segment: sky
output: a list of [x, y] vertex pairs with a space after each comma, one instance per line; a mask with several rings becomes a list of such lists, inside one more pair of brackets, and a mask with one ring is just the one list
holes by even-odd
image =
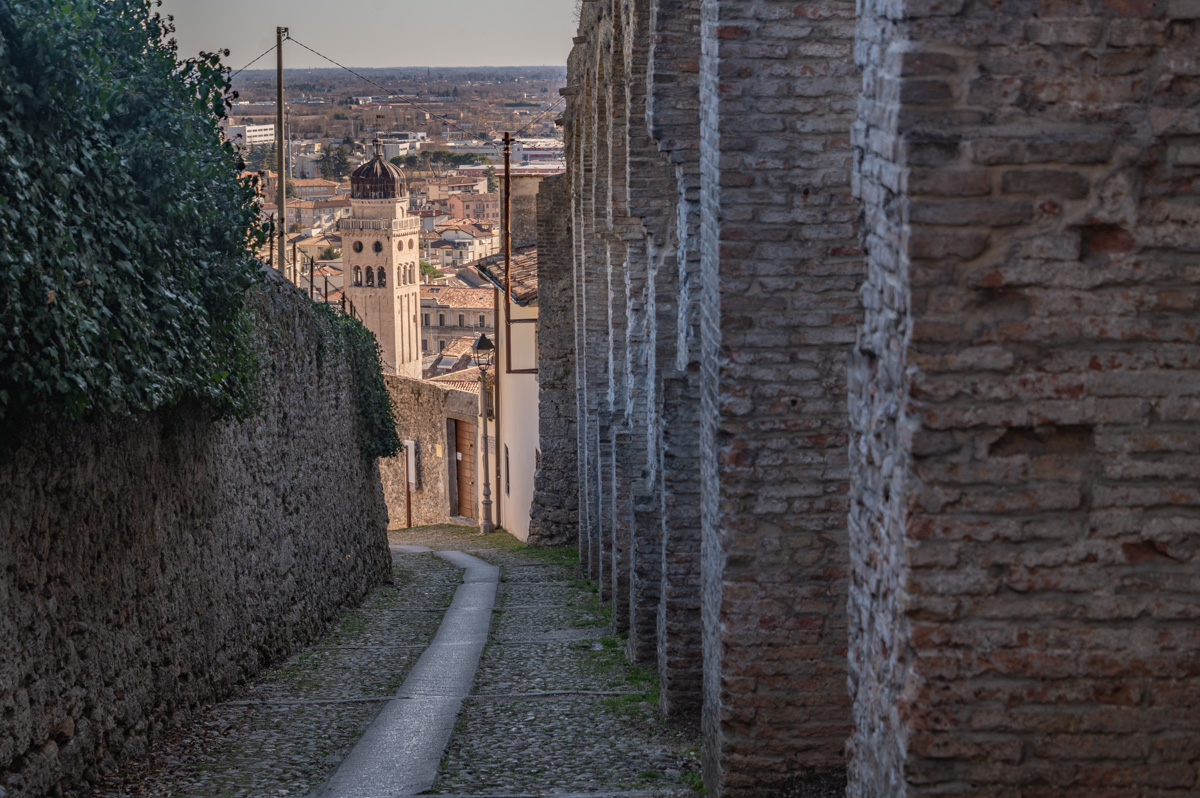
[[[230, 49], [226, 64], [238, 70], [274, 44], [276, 26], [287, 26], [295, 39], [345, 65], [353, 67], [434, 66], [504, 66], [565, 65], [574, 32], [574, 0], [164, 0], [159, 13], [174, 15], [180, 55], [187, 58], [202, 50]], [[285, 44], [285, 69], [334, 66], [293, 44]], [[254, 64], [254, 68], [275, 68], [274, 53]]]

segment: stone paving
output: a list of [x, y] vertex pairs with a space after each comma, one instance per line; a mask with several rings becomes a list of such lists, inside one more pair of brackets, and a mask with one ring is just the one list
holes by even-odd
[[[390, 533], [390, 542], [464, 551], [501, 568], [501, 585], [490, 634], [471, 695], [460, 714], [432, 793], [447, 796], [692, 796], [698, 780], [696, 733], [664, 725], [655, 712], [656, 680], [651, 672], [627, 666], [619, 640], [608, 636], [608, 607], [599, 604], [592, 584], [579, 578], [573, 551], [527, 549], [503, 533], [480, 537], [461, 527], [430, 527]], [[376, 588], [358, 608], [345, 612], [340, 626], [318, 644], [265, 672], [229, 701], [203, 710], [192, 724], [166, 737], [140, 762], [108, 775], [100, 786], [70, 794], [67, 798], [208, 798], [309, 796], [330, 777], [429, 643], [462, 578], [462, 570], [430, 553], [412, 554], [393, 550], [395, 585]]]

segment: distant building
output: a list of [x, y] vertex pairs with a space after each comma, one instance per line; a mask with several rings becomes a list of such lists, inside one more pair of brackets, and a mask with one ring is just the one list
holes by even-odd
[[382, 141], [384, 157], [389, 160], [398, 157], [403, 157], [417, 152], [420, 148], [420, 142], [415, 140], [393, 141], [386, 141]]
[[417, 242], [421, 222], [407, 212], [407, 192], [403, 172], [384, 158], [382, 144], [376, 140], [374, 157], [351, 174], [351, 216], [340, 221], [339, 230], [343, 240], [343, 281], [348, 313], [359, 317], [379, 342], [385, 372], [413, 378], [421, 378], [422, 365], [419, 343], [419, 268]]
[[468, 288], [434, 285], [422, 285], [420, 289], [422, 352], [429, 354], [441, 353], [455, 339], [465, 335], [475, 340], [481, 332], [494, 333], [494, 291], [490, 288]]
[[465, 335], [456, 337], [447, 342], [444, 348], [438, 352], [426, 355], [424, 359], [425, 377], [430, 378], [457, 373], [473, 367], [473, 345], [477, 342], [478, 335]]
[[499, 246], [499, 225], [466, 219], [448, 221], [437, 225], [433, 232], [439, 237], [434, 241], [424, 235], [421, 238], [423, 259], [439, 269], [460, 269], [475, 261], [495, 253]]
[[345, 198], [319, 200], [289, 199], [286, 205], [288, 226], [298, 223], [304, 228], [312, 228], [322, 231], [333, 230], [339, 221], [351, 215], [351, 201]]
[[320, 233], [297, 241], [297, 253], [304, 256], [300, 259], [304, 262], [320, 260], [322, 255], [329, 249], [341, 251], [343, 243], [341, 236], [334, 233], [328, 234]]
[[447, 209], [451, 218], [456, 220], [471, 219], [499, 224], [500, 216], [500, 198], [498, 193], [491, 193], [476, 194], [471, 193], [452, 194], [446, 201]]
[[463, 193], [471, 193], [482, 194], [487, 192], [487, 178], [485, 174], [481, 176], [460, 176], [440, 178], [435, 178], [427, 181], [426, 192], [427, 200], [431, 202], [449, 198], [452, 194]]
[[300, 198], [312, 200], [332, 198], [337, 196], [339, 183], [335, 181], [318, 178], [293, 178], [291, 182]]
[[433, 232], [438, 225], [451, 220], [449, 214], [434, 208], [426, 208], [415, 212], [415, 215], [421, 217], [422, 231]]
[[226, 139], [241, 151], [253, 147], [273, 144], [275, 140], [275, 127], [272, 123], [268, 125], [229, 125], [225, 130]]

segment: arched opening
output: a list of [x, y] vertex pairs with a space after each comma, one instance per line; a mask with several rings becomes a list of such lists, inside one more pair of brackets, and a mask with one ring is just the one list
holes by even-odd
[[386, 287], [387, 284], [386, 273], [385, 269], [383, 267], [379, 267], [378, 272], [378, 287]]
[[356, 286], [362, 286], [362, 279], [361, 268], [355, 265], [354, 269], [353, 284]]
[[374, 287], [374, 269], [370, 267], [367, 267], [365, 276], [366, 278], [366, 286], [370, 287]]

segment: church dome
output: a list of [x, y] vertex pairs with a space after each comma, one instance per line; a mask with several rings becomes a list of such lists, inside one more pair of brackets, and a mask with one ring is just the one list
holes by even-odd
[[383, 158], [383, 147], [379, 139], [374, 139], [375, 157], [354, 170], [351, 176], [351, 199], [395, 199], [407, 195], [405, 179], [403, 171]]

